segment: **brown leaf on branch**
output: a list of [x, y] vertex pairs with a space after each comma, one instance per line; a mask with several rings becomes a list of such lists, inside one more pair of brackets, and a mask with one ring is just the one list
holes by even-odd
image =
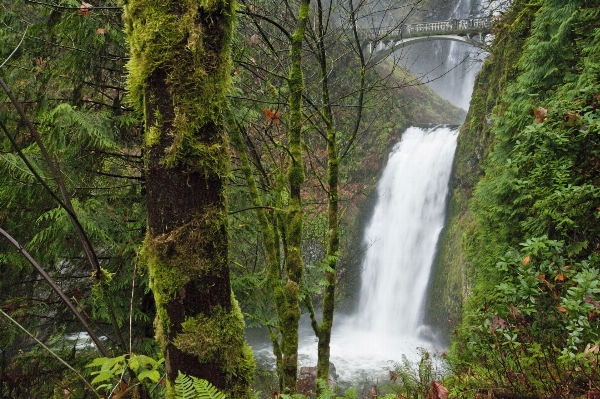
[[87, 3], [82, 1], [78, 11], [78, 14], [84, 17], [86, 17], [90, 16], [90, 12], [93, 7], [91, 4]]
[[449, 397], [449, 390], [445, 387], [443, 386], [441, 382], [437, 381], [432, 381], [431, 384], [431, 389], [427, 397], [427, 399], [448, 399]]
[[547, 118], [547, 114], [548, 110], [546, 108], [540, 107], [538, 108], [534, 108], [533, 111], [536, 118], [534, 122], [535, 123], [541, 123]]
[[278, 125], [281, 123], [280, 118], [280, 113], [275, 111], [268, 108], [264, 108], [264, 112], [266, 119], [271, 120], [273, 124]]

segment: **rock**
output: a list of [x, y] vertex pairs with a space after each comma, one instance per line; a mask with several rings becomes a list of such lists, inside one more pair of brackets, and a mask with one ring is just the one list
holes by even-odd
[[[297, 392], [310, 397], [314, 397], [316, 390], [317, 367], [303, 366], [305, 367], [300, 367], [299, 377], [297, 383]], [[330, 386], [335, 385], [339, 376], [333, 363], [330, 362], [329, 370], [329, 374], [328, 381]]]

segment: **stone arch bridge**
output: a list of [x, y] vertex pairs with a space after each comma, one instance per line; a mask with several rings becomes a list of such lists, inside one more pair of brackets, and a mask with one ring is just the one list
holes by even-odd
[[360, 29], [359, 32], [363, 38], [363, 53], [370, 56], [370, 63], [378, 62], [394, 52], [406, 46], [421, 42], [437, 40], [449, 40], [461, 42], [484, 49], [486, 46], [484, 40], [487, 35], [491, 33], [494, 17], [484, 17], [481, 18], [454, 19], [443, 21], [426, 22], [402, 25], [395, 29]]

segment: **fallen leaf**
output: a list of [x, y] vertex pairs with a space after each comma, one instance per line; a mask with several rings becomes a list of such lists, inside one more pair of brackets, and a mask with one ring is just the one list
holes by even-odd
[[505, 320], [496, 315], [493, 315], [491, 319], [491, 325], [489, 326], [489, 330], [492, 334], [495, 330], [500, 329], [505, 329], [509, 326], [508, 325]]
[[581, 118], [578, 111], [571, 111], [569, 110], [563, 117], [563, 119], [564, 121], [573, 122]]
[[584, 299], [585, 304], [586, 303], [589, 303], [593, 305], [597, 310], [600, 310], [600, 303], [595, 300], [592, 298], [588, 296]]
[[563, 273], [562, 272], [558, 272], [554, 279], [555, 281], [559, 280], [557, 281], [564, 281], [565, 277]]
[[526, 256], [523, 261], [522, 263], [523, 265], [527, 265], [530, 261], [530, 259], [531, 261], [530, 256]]
[[517, 317], [521, 316], [521, 314], [518, 309], [518, 308], [513, 305], [510, 305], [509, 307], [509, 311], [511, 315], [513, 318], [517, 318]]
[[590, 353], [598, 354], [600, 352], [600, 348], [598, 344], [596, 344], [588, 343], [585, 348], [584, 351], [585, 354]]
[[559, 306], [556, 307], [560, 312], [567, 313], [569, 312], [563, 307]]
[[249, 42], [250, 46], [253, 46], [259, 44], [260, 40], [260, 39], [259, 35], [255, 34], [254, 34], [250, 36]]
[[106, 29], [102, 28], [97, 28], [96, 31], [96, 33], [102, 35], [106, 34]]
[[540, 282], [545, 284], [547, 285], [551, 284], [545, 279], [545, 274], [540, 274], [536, 276], [537, 278]]

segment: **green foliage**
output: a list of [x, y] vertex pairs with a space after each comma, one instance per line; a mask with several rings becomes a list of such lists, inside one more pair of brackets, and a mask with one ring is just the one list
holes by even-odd
[[[156, 360], [150, 357], [143, 355], [137, 355], [123, 355], [113, 358], [100, 357], [95, 359], [85, 367], [90, 368], [100, 367], [100, 370], [90, 373], [95, 376], [92, 381], [92, 384], [98, 384], [97, 389], [104, 390], [108, 393], [112, 391], [124, 377], [128, 379], [131, 374], [125, 372], [130, 371], [136, 376], [136, 381], [143, 383], [157, 383], [160, 381], [162, 372], [161, 367], [165, 359]], [[135, 385], [130, 380], [128, 386]]]
[[191, 376], [184, 375], [183, 373], [179, 372], [179, 374], [175, 381], [175, 387], [176, 399], [225, 399], [228, 397], [211, 384], [208, 381]]
[[[510, 30], [527, 20], [531, 20], [530, 33], [515, 64], [515, 58], [503, 60], [499, 67], [510, 72], [513, 77], [505, 81], [500, 73], [492, 83], [500, 86], [502, 95], [495, 101], [489, 127], [477, 127], [477, 132], [484, 135], [489, 129], [494, 139], [493, 148], [483, 166], [485, 175], [476, 186], [469, 207], [471, 220], [462, 242], [465, 260], [471, 267], [471, 296], [465, 306], [464, 319], [455, 341], [453, 363], [459, 375], [455, 381], [457, 387], [479, 387], [533, 397], [583, 395], [598, 386], [597, 353], [600, 307], [600, 264], [599, 189], [600, 81], [598, 73], [600, 48], [600, 8], [595, 4], [574, 0], [563, 2], [547, 0], [538, 3], [535, 14], [530, 6], [518, 1], [513, 6], [511, 16], [517, 15]], [[518, 38], [500, 36], [498, 44], [507, 47], [519, 42]], [[485, 109], [476, 109], [473, 117], [483, 121]]]
[[[24, 108], [26, 114], [38, 131], [45, 146], [60, 170], [75, 211], [95, 250], [101, 265], [113, 278], [103, 286], [104, 294], [99, 296], [90, 277], [92, 273], [67, 215], [36, 180], [4, 133], [0, 132], [0, 222], [37, 260], [93, 324], [107, 331], [109, 348], [117, 340], [118, 328], [106, 329], [107, 322], [121, 327], [129, 323], [132, 279], [137, 280], [133, 300], [133, 351], [152, 354], [152, 306], [148, 304], [146, 277], [135, 274], [137, 251], [142, 238], [145, 221], [140, 125], [124, 102], [124, 65], [126, 50], [119, 6], [111, 0], [93, 4], [108, 9], [92, 9], [86, 17], [77, 12], [81, 2], [69, 1], [39, 4], [17, 0], [4, 3], [0, 9], [0, 58], [2, 63], [20, 43], [18, 49], [2, 68], [2, 77]], [[59, 351], [66, 350], [77, 368], [96, 355], [60, 337], [80, 330], [70, 313], [53, 298], [47, 286], [16, 251], [2, 239], [0, 248], [0, 306], [31, 330], [40, 331], [39, 339], [45, 342], [56, 340], [61, 343]], [[27, 352], [32, 343], [0, 324], [0, 350], [7, 360], [0, 367], [1, 375], [22, 375], [19, 379], [0, 379], [0, 397], [50, 397], [57, 383], [75, 391], [81, 387], [44, 355]], [[58, 194], [58, 188], [40, 151], [3, 93], [0, 117], [22, 152], [47, 184]], [[45, 375], [43, 379], [34, 382], [32, 375]], [[19, 350], [24, 350], [28, 357], [19, 356]]]

